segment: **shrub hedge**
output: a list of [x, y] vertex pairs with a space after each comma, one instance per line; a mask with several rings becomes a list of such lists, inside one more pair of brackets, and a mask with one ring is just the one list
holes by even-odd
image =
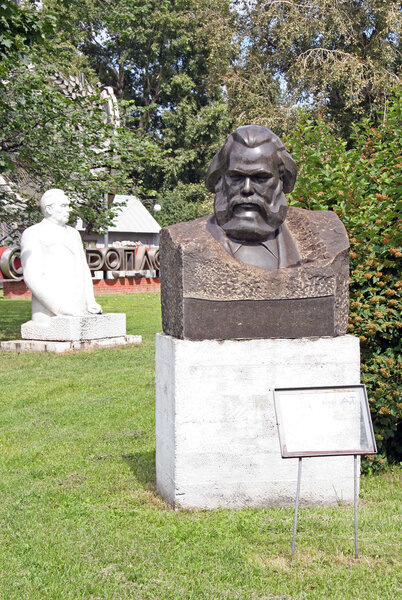
[[367, 120], [355, 125], [352, 139], [347, 142], [335, 136], [329, 125], [302, 114], [296, 132], [284, 142], [300, 168], [295, 188], [289, 199], [291, 204], [305, 208], [333, 210], [340, 216], [348, 231], [351, 245], [350, 260], [350, 309], [349, 332], [359, 337], [361, 343], [362, 371], [362, 382], [366, 384], [379, 453], [376, 457], [367, 457], [363, 463], [366, 470], [379, 470], [389, 461], [401, 461], [402, 449], [399, 426], [402, 405], [400, 395], [400, 360], [402, 318], [400, 310], [401, 286], [399, 266], [402, 255], [400, 222], [402, 149], [401, 144], [401, 94], [395, 94], [392, 104], [387, 107], [379, 125], [375, 127]]

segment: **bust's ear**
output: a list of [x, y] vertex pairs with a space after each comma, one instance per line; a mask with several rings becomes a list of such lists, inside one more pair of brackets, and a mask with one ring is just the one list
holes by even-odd
[[50, 205], [46, 205], [44, 209], [45, 213], [45, 217], [50, 216], [53, 214], [53, 209], [54, 209], [53, 205], [49, 204]]
[[224, 168], [224, 161], [222, 149], [216, 153], [212, 160], [210, 165], [205, 179], [205, 183], [208, 191], [212, 193], [216, 193], [216, 187], [222, 175]]
[[280, 176], [282, 180], [283, 184], [283, 191], [285, 194], [289, 193], [293, 190], [295, 183], [297, 175], [297, 168], [296, 164], [291, 157], [289, 153], [283, 150], [278, 153], [282, 163], [280, 166]]
[[209, 192], [215, 193], [218, 191], [217, 188], [224, 173], [226, 169], [227, 162], [227, 158], [230, 152], [233, 142], [233, 133], [226, 138], [226, 139], [223, 145], [220, 149], [214, 156], [209, 167], [205, 180], [206, 186]]

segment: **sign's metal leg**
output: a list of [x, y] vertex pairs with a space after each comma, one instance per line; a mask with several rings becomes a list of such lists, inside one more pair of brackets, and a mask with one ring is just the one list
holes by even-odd
[[354, 454], [354, 522], [355, 544], [355, 558], [358, 558], [358, 456]]
[[300, 492], [301, 481], [302, 463], [302, 459], [300, 456], [298, 464], [298, 472], [297, 487], [295, 507], [294, 520], [293, 536], [292, 545], [291, 558], [291, 562], [293, 562], [295, 550], [296, 536], [297, 529], [298, 511]]

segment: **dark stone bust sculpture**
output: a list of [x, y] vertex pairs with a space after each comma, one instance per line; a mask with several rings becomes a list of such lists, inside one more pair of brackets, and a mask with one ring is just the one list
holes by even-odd
[[162, 320], [164, 332], [179, 338], [200, 339], [292, 338], [341, 335], [346, 332], [348, 316], [348, 258], [349, 244], [345, 228], [335, 213], [328, 211], [311, 211], [288, 207], [285, 195], [293, 189], [297, 173], [296, 165], [278, 137], [267, 128], [252, 125], [239, 128], [229, 136], [212, 161], [206, 177], [207, 188], [215, 194], [214, 215], [164, 228], [161, 237]]

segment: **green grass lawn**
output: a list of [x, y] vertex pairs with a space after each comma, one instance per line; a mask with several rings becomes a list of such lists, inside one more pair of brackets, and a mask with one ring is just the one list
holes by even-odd
[[[400, 544], [400, 471], [395, 469], [383, 475], [362, 477], [359, 516], [360, 559], [354, 560], [353, 507], [300, 508], [295, 564], [290, 566], [293, 507], [258, 510], [174, 511], [156, 494], [154, 452], [154, 334], [161, 329], [159, 294], [136, 294], [122, 296], [103, 296], [98, 299], [106, 312], [127, 312], [127, 333], [143, 335], [143, 346], [78, 352], [63, 355], [1, 353], [0, 484], [0, 600], [62, 600], [179, 599], [212, 600], [359, 599], [394, 599], [401, 597]], [[29, 318], [30, 302], [22, 300], [0, 300], [0, 339], [18, 339], [20, 324]]]

